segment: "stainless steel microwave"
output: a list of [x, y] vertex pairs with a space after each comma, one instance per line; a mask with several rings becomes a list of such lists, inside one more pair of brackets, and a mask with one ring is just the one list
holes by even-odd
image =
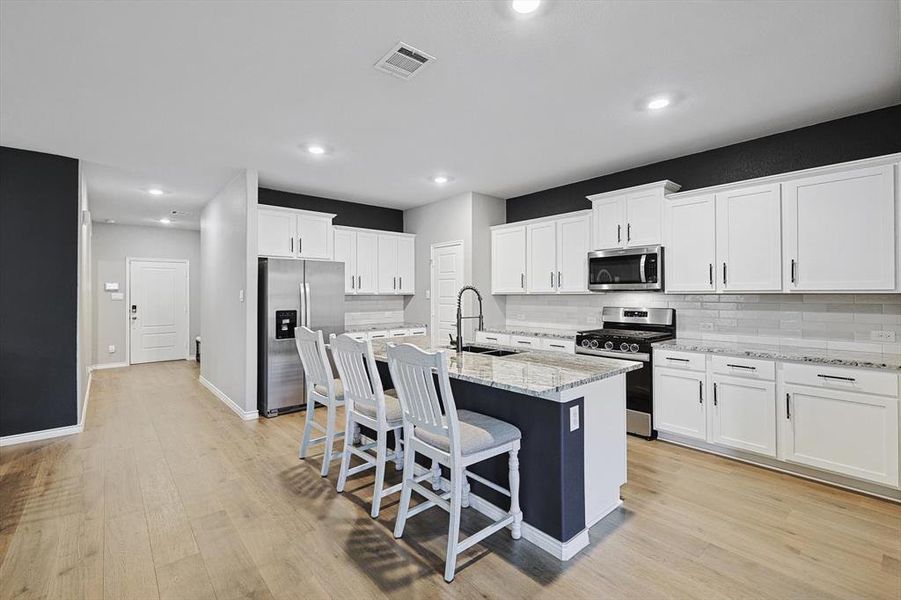
[[622, 249], [593, 251], [588, 253], [588, 289], [592, 291], [655, 290], [663, 290], [663, 246], [655, 245]]

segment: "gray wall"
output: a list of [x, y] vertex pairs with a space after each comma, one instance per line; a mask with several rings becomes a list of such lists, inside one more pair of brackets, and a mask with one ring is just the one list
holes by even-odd
[[472, 272], [472, 282], [482, 293], [485, 322], [487, 326], [504, 324], [506, 296], [491, 294], [491, 236], [490, 227], [494, 225], [503, 224], [506, 218], [506, 204], [503, 199], [476, 193], [472, 193], [472, 229], [473, 233]]
[[[93, 223], [93, 241], [92, 245], [94, 308], [94, 364], [117, 363], [126, 361], [126, 319], [128, 307], [125, 300], [112, 300], [112, 293], [104, 291], [104, 283], [109, 282], [118, 282], [121, 293], [126, 291], [126, 258], [187, 259], [189, 264], [190, 349], [195, 337], [200, 335], [200, 286], [201, 278], [200, 231], [157, 227], [132, 226], [99, 223]], [[108, 353], [108, 345], [116, 345], [115, 353]]]

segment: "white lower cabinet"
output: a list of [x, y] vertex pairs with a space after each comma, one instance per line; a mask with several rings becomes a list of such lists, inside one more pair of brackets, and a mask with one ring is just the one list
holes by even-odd
[[708, 406], [709, 412], [709, 442], [776, 458], [776, 410], [775, 383], [771, 381], [761, 381], [750, 378], [712, 375], [713, 397], [712, 406]]
[[898, 454], [898, 398], [792, 384], [784, 384], [780, 420], [780, 459], [894, 487], [899, 485]]
[[706, 395], [705, 385], [706, 375], [704, 371], [693, 371], [655, 366], [653, 376], [654, 393], [653, 395], [655, 428], [659, 431], [671, 432], [679, 435], [704, 441], [707, 437], [707, 423], [705, 405]]

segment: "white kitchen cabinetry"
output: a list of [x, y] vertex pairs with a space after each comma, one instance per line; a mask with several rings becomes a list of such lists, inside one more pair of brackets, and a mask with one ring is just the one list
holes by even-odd
[[526, 293], [526, 225], [492, 229], [491, 238], [492, 254], [491, 258], [492, 278], [492, 294], [511, 294]]
[[895, 290], [896, 249], [895, 240], [896, 215], [893, 165], [884, 165], [792, 180], [782, 184], [783, 208], [783, 281], [785, 291]]
[[661, 227], [664, 195], [678, 190], [680, 186], [670, 181], [663, 181], [616, 191], [593, 195], [586, 197], [592, 202], [593, 220], [593, 228], [592, 249], [626, 248], [631, 247], [661, 244], [662, 236]]
[[260, 207], [257, 214], [258, 230], [258, 256], [307, 259], [330, 259], [332, 255], [332, 221], [335, 215], [331, 214], [276, 207]]
[[556, 223], [552, 220], [529, 224], [527, 228], [527, 288], [529, 293], [555, 293], [555, 287], [557, 266], [556, 255]]
[[477, 343], [486, 343], [504, 345], [510, 345], [510, 335], [501, 333], [489, 332], [480, 330], [475, 332], [475, 338]]
[[707, 440], [707, 423], [705, 406], [706, 396], [705, 384], [706, 372], [655, 366], [653, 375], [654, 426], [658, 431], [672, 432], [692, 439]]
[[362, 231], [344, 227], [334, 227], [334, 261], [345, 262], [345, 294], [377, 294], [377, 234], [364, 230]]
[[780, 188], [778, 183], [732, 190], [716, 194], [716, 220], [717, 290], [724, 292], [755, 291], [779, 291], [782, 287], [781, 260], [781, 213]]
[[776, 457], [776, 413], [775, 382], [750, 377], [713, 374], [711, 378], [713, 391], [713, 399], [712, 406], [708, 406], [709, 418], [709, 441], [715, 444], [731, 447], [772, 457]]
[[716, 288], [714, 277], [716, 258], [716, 236], [715, 195], [706, 195], [683, 198], [666, 202], [664, 214], [665, 231], [664, 236], [664, 249], [665, 289], [669, 292], [714, 292]]
[[415, 288], [414, 273], [415, 245], [414, 236], [407, 234], [378, 234], [377, 259], [378, 280], [377, 289], [379, 294], [413, 294]]
[[575, 343], [574, 339], [542, 338], [541, 341], [540, 348], [544, 350], [568, 353], [573, 354], [575, 353]]
[[590, 239], [590, 212], [582, 211], [566, 217], [529, 223], [526, 227], [526, 260], [527, 268], [526, 285], [528, 293], [587, 293], [587, 257]]

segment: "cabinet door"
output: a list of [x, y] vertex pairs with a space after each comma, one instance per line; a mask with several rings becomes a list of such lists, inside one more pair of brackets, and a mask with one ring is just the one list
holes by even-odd
[[379, 236], [373, 233], [363, 232], [357, 232], [356, 251], [356, 290], [358, 294], [376, 294], [378, 290], [378, 282], [377, 278], [378, 268]]
[[298, 258], [330, 259], [332, 255], [330, 244], [331, 234], [331, 218], [312, 215], [297, 215]]
[[398, 283], [398, 291], [403, 294], [410, 295], [415, 293], [414, 269], [415, 257], [415, 239], [408, 237], [399, 237], [397, 244], [397, 261]]
[[593, 231], [592, 249], [597, 250], [623, 247], [625, 243], [624, 219], [625, 197], [611, 197], [592, 201]]
[[625, 245], [629, 247], [661, 244], [662, 197], [662, 190], [652, 190], [636, 194], [632, 194], [627, 197], [625, 203]]
[[378, 235], [377, 290], [379, 294], [397, 294], [397, 237], [389, 235]]
[[889, 165], [802, 179], [783, 184], [783, 277], [786, 290], [890, 290], [895, 288], [895, 212], [893, 166]]
[[526, 230], [525, 226], [494, 230], [491, 234], [492, 244], [492, 294], [526, 293]]
[[706, 376], [704, 372], [690, 372], [658, 367], [654, 367], [653, 383], [654, 429], [706, 441], [706, 422], [704, 381]]
[[352, 294], [356, 293], [356, 234], [350, 231], [334, 229], [334, 261], [345, 263], [345, 294]]
[[258, 210], [258, 252], [259, 256], [283, 257], [295, 257], [295, 216], [290, 212], [282, 210], [262, 209]]
[[899, 482], [898, 459], [898, 398], [880, 396], [786, 384], [780, 408], [780, 458], [785, 460], [866, 480], [897, 487]]
[[527, 225], [527, 288], [530, 293], [554, 293], [556, 289], [556, 225], [554, 221], [538, 223]]
[[587, 292], [588, 267], [587, 257], [590, 247], [590, 214], [576, 217], [557, 220], [556, 250], [557, 262], [557, 291], [561, 293], [574, 293]]
[[710, 442], [772, 457], [776, 457], [776, 406], [775, 383], [739, 377], [713, 376], [713, 405], [710, 411]]
[[713, 194], [689, 198], [682, 198], [666, 202], [664, 213], [664, 251], [665, 289], [669, 292], [711, 292], [715, 290], [714, 275], [714, 265], [716, 261], [716, 235], [715, 204]]
[[781, 259], [781, 213], [780, 188], [778, 184], [774, 184], [730, 191], [716, 195], [716, 203], [717, 289], [721, 291], [777, 291], [782, 289]]

